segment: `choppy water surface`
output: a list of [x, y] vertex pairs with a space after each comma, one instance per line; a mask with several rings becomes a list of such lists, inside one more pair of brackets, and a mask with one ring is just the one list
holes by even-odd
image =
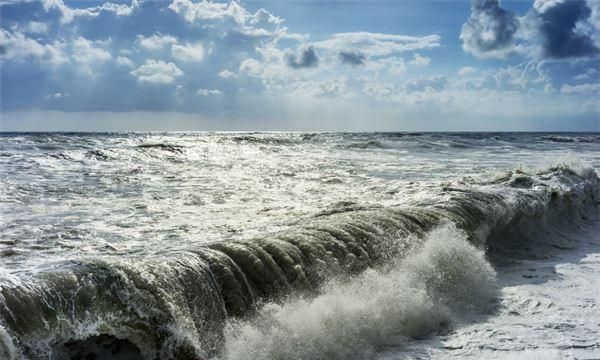
[[284, 133], [20, 134], [0, 133], [0, 357], [42, 359], [80, 358], [93, 353], [100, 358], [139, 358], [298, 359], [496, 357], [504, 356], [593, 358], [600, 356], [600, 302], [598, 276], [600, 272], [599, 203], [600, 138], [599, 134], [491, 133]]

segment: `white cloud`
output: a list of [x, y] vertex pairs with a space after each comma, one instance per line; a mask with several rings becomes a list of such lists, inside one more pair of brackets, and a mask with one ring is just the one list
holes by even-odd
[[32, 21], [28, 22], [23, 28], [23, 32], [33, 34], [42, 34], [47, 33], [49, 29], [47, 24], [42, 22]]
[[518, 65], [497, 69], [494, 76], [497, 86], [501, 89], [522, 90], [539, 89], [543, 89], [550, 79], [549, 76], [544, 68], [544, 62], [529, 61]]
[[318, 97], [336, 97], [346, 95], [348, 91], [348, 88], [345, 79], [333, 79], [320, 82], [315, 85], [317, 85], [312, 92], [312, 95]]
[[283, 19], [279, 17], [275, 16], [266, 10], [264, 9], [259, 9], [251, 18], [249, 22], [250, 24], [269, 23], [280, 25], [284, 22], [284, 19]]
[[431, 58], [425, 57], [417, 53], [416, 52], [413, 56], [413, 60], [412, 60], [408, 63], [415, 66], [427, 66], [430, 64], [431, 60]]
[[366, 82], [363, 86], [362, 91], [367, 95], [378, 99], [382, 99], [386, 100], [391, 98], [396, 92], [392, 84], [388, 84], [372, 81]]
[[219, 90], [217, 89], [207, 89], [201, 88], [197, 90], [197, 95], [204, 96], [209, 96], [220, 95], [223, 93]]
[[221, 71], [218, 74], [219, 77], [225, 79], [229, 79], [237, 77], [237, 75], [233, 72], [226, 69]]
[[177, 39], [175, 37], [168, 35], [162, 35], [157, 33], [152, 35], [149, 37], [145, 37], [142, 35], [138, 35], [136, 41], [139, 46], [145, 49], [154, 51], [163, 49], [165, 46], [175, 44], [177, 43]]
[[353, 32], [349, 33], [338, 33], [334, 34], [328, 39], [312, 43], [315, 48], [336, 52], [353, 50], [354, 51], [360, 51], [368, 57], [377, 56], [386, 56], [402, 52], [436, 48], [440, 46], [441, 38], [437, 35], [432, 35], [421, 37], [408, 36], [404, 35], [388, 34], [364, 32]]
[[115, 61], [117, 65], [121, 66], [132, 67], [134, 66], [134, 64], [129, 58], [122, 56], [118, 56]]
[[403, 58], [397, 57], [389, 57], [378, 60], [369, 62], [366, 66], [366, 70], [371, 70], [377, 72], [385, 71], [393, 75], [399, 76], [406, 72], [406, 66]]
[[284, 20], [272, 14], [264, 9], [260, 9], [253, 14], [244, 9], [237, 1], [230, 1], [229, 3], [208, 1], [175, 0], [167, 7], [172, 11], [182, 16], [187, 22], [194, 23], [202, 23], [205, 27], [207, 23], [212, 22], [211, 26], [219, 27], [225, 25], [229, 25], [229, 31], [237, 32], [246, 36], [260, 38], [270, 37], [274, 39], [288, 36], [286, 27], [281, 26]]
[[470, 73], [459, 78], [454, 83], [455, 87], [462, 88], [471, 91], [475, 91], [484, 89], [502, 91], [513, 91], [524, 92], [529, 94], [536, 93], [546, 93], [551, 89], [546, 85], [551, 84], [550, 77], [546, 68], [546, 62], [529, 61], [517, 65], [491, 70], [483, 71], [476, 76], [467, 77]]
[[98, 47], [93, 47], [94, 43], [82, 37], [79, 37], [74, 40], [72, 45], [73, 49], [73, 57], [77, 62], [89, 65], [103, 62], [107, 61], [111, 59], [111, 54], [107, 51], [103, 49]]
[[255, 76], [260, 75], [262, 72], [262, 67], [260, 63], [255, 59], [250, 58], [250, 59], [243, 60], [240, 64], [239, 69], [240, 72]]
[[552, 94], [556, 92], [556, 90], [552, 84], [548, 83], [547, 83], [544, 88], [544, 92], [547, 94]]
[[290, 95], [302, 97], [328, 98], [343, 97], [349, 95], [350, 90], [347, 83], [347, 79], [343, 78], [335, 78], [321, 81], [299, 81], [292, 84], [293, 88], [290, 92]]
[[9, 60], [19, 62], [25, 61], [27, 59], [33, 59], [37, 61], [54, 65], [59, 65], [70, 61], [64, 52], [65, 44], [57, 41], [43, 45], [36, 41], [18, 32], [10, 32], [4, 29], [0, 29], [0, 47], [4, 49], [4, 53], [0, 53], [0, 60]]
[[576, 85], [564, 84], [561, 88], [561, 93], [566, 94], [600, 94], [600, 83], [588, 83], [584, 84]]
[[183, 61], [201, 61], [204, 57], [205, 51], [203, 45], [200, 43], [196, 43], [194, 44], [187, 44], [185, 45], [173, 44], [171, 48], [171, 53], [174, 58]]
[[174, 63], [154, 60], [147, 60], [145, 63], [136, 69], [130, 72], [133, 75], [137, 77], [138, 81], [143, 82], [147, 82], [161, 84], [170, 84], [174, 82], [176, 78], [184, 74]]
[[593, 79], [595, 78], [600, 80], [600, 70], [599, 70], [595, 68], [590, 68], [585, 71], [586, 72], [581, 73], [574, 77], [575, 80], [584, 80]]
[[465, 76], [473, 74], [477, 71], [474, 67], [468, 66], [463, 66], [465, 67], [461, 67], [458, 71], [458, 75], [461, 76]]
[[192, 22], [199, 20], [218, 20], [226, 18], [230, 18], [240, 25], [244, 24], [249, 13], [236, 2], [232, 0], [229, 4], [223, 3], [218, 3], [205, 1], [195, 2], [188, 0], [174, 0], [169, 6], [168, 8], [178, 14], [182, 15], [187, 21]]
[[47, 11], [51, 9], [56, 9], [60, 11], [62, 15], [61, 18], [61, 23], [66, 24], [71, 22], [77, 17], [82, 17], [93, 18], [98, 16], [102, 11], [111, 12], [119, 16], [127, 16], [132, 14], [134, 9], [139, 5], [139, 1], [133, 0], [131, 6], [123, 4], [116, 4], [108, 2], [97, 6], [86, 8], [72, 8], [66, 5], [63, 0], [42, 0], [43, 7]]
[[447, 79], [444, 75], [438, 75], [434, 76], [426, 77], [421, 77], [417, 79], [413, 79], [408, 81], [404, 84], [404, 90], [407, 92], [437, 91], [444, 90], [449, 83]]

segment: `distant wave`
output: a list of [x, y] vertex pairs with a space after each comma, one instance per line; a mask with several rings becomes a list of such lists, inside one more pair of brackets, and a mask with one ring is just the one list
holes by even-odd
[[381, 142], [377, 140], [370, 140], [368, 141], [359, 142], [349, 143], [351, 144], [340, 145], [340, 147], [350, 149], [371, 149], [375, 148], [382, 149], [388, 148], [390, 147]]
[[[298, 143], [301, 139], [291, 138], [284, 138], [272, 136], [262, 136], [242, 135], [234, 136], [226, 137], [221, 140], [225, 141], [229, 141], [237, 143], [259, 144], [270, 145], [289, 145]], [[302, 140], [309, 140], [312, 138], [303, 136]]]
[[[464, 312], [486, 311], [496, 294], [493, 269], [485, 259], [482, 249], [492, 256], [506, 256], [522, 252], [518, 244], [549, 230], [574, 228], [582, 223], [585, 214], [597, 214], [600, 198], [600, 180], [593, 170], [560, 166], [535, 174], [516, 171], [490, 182], [449, 185], [432, 190], [415, 201], [396, 208], [381, 207], [364, 209], [345, 202], [340, 203], [341, 211], [325, 212], [286, 232], [265, 235], [256, 239], [216, 242], [182, 251], [149, 257], [103, 258], [66, 262], [38, 275], [6, 278], [0, 288], [0, 358], [16, 358], [21, 354], [34, 359], [45, 358], [51, 352], [57, 358], [92, 356], [114, 358], [115, 353], [127, 354], [128, 358], [157, 358], [200, 359], [209, 357], [278, 359], [285, 358], [284, 350], [294, 354], [296, 359], [343, 358], [351, 352], [363, 352], [368, 359], [369, 349], [391, 336], [419, 337], [448, 327], [452, 320]], [[305, 294], [298, 298], [289, 294]]]
[[600, 136], [581, 136], [573, 137], [567, 136], [549, 135], [545, 135], [547, 136], [542, 136], [538, 138], [541, 140], [562, 143], [585, 142], [596, 142], [600, 141]]
[[155, 149], [169, 152], [174, 153], [182, 153], [183, 151], [183, 147], [178, 145], [162, 143], [145, 143], [147, 144], [143, 144], [137, 145], [138, 148], [143, 149]]
[[568, 143], [577, 141], [576, 140], [576, 139], [569, 137], [565, 136], [561, 136], [547, 135], [549, 136], [544, 136], [540, 137], [541, 140], [545, 140], [555, 142], [563, 142]]
[[95, 160], [104, 161], [113, 160], [114, 158], [102, 150], [90, 150], [85, 153], [85, 157], [89, 159], [93, 159]]

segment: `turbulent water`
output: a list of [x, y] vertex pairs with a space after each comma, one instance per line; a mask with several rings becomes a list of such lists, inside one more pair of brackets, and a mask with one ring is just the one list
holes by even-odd
[[114, 134], [0, 133], [0, 359], [302, 359], [589, 358], [600, 358], [600, 170], [600, 133], [119, 133]]

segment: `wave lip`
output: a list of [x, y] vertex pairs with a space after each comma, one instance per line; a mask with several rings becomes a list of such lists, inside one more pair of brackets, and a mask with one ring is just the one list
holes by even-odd
[[[442, 225], [451, 223], [462, 236], [436, 236], [454, 239], [466, 253], [477, 248], [496, 254], [509, 253], [513, 245], [508, 239], [525, 240], [549, 229], [575, 227], [585, 214], [598, 214], [600, 182], [595, 171], [561, 166], [536, 174], [510, 173], [493, 181], [467, 184], [459, 183], [427, 191], [397, 208], [349, 208], [341, 212], [322, 213], [289, 231], [248, 240], [217, 242], [180, 252], [145, 258], [128, 258], [108, 260], [90, 260], [57, 264], [53, 270], [30, 276], [2, 280], [0, 287], [0, 324], [6, 330], [0, 333], [0, 346], [6, 354], [10, 346], [30, 358], [41, 358], [49, 352], [61, 356], [95, 338], [110, 347], [119, 338], [138, 349], [141, 358], [205, 358], [225, 347], [227, 354], [237, 354], [233, 349], [252, 342], [236, 342], [236, 333], [226, 329], [227, 319], [266, 315], [256, 305], [262, 302], [283, 303], [289, 294], [303, 294], [327, 302], [327, 289], [321, 286], [330, 279], [344, 274], [351, 277], [348, 284], [339, 286], [342, 295], [354, 293], [352, 282], [372, 281], [388, 284], [390, 275], [408, 289], [423, 292], [436, 301], [414, 304], [439, 311], [436, 323], [423, 329], [435, 329], [452, 317], [453, 309], [468, 308], [469, 301], [459, 304], [469, 294], [455, 293], [443, 287], [443, 282], [426, 274], [447, 273], [455, 282], [453, 289], [467, 288], [468, 278], [487, 271], [469, 271], [452, 275], [452, 265], [436, 264], [432, 256], [418, 255], [432, 246], [431, 254], [444, 248], [433, 234]], [[397, 308], [378, 315], [367, 312], [365, 318], [411, 313], [411, 308]], [[395, 334], [391, 331], [370, 341], [374, 343]], [[400, 335], [417, 336], [423, 332], [408, 330]], [[399, 320], [379, 325], [396, 328]], [[382, 276], [376, 281], [368, 276], [374, 271]], [[390, 269], [385, 266], [398, 261], [400, 267]], [[278, 332], [255, 330], [277, 337]], [[297, 314], [284, 307], [281, 314]], [[379, 300], [387, 307], [389, 299], [384, 297]], [[357, 334], [378, 328], [374, 325]], [[271, 329], [286, 329], [277, 324]], [[311, 310], [313, 302], [304, 307]]]

